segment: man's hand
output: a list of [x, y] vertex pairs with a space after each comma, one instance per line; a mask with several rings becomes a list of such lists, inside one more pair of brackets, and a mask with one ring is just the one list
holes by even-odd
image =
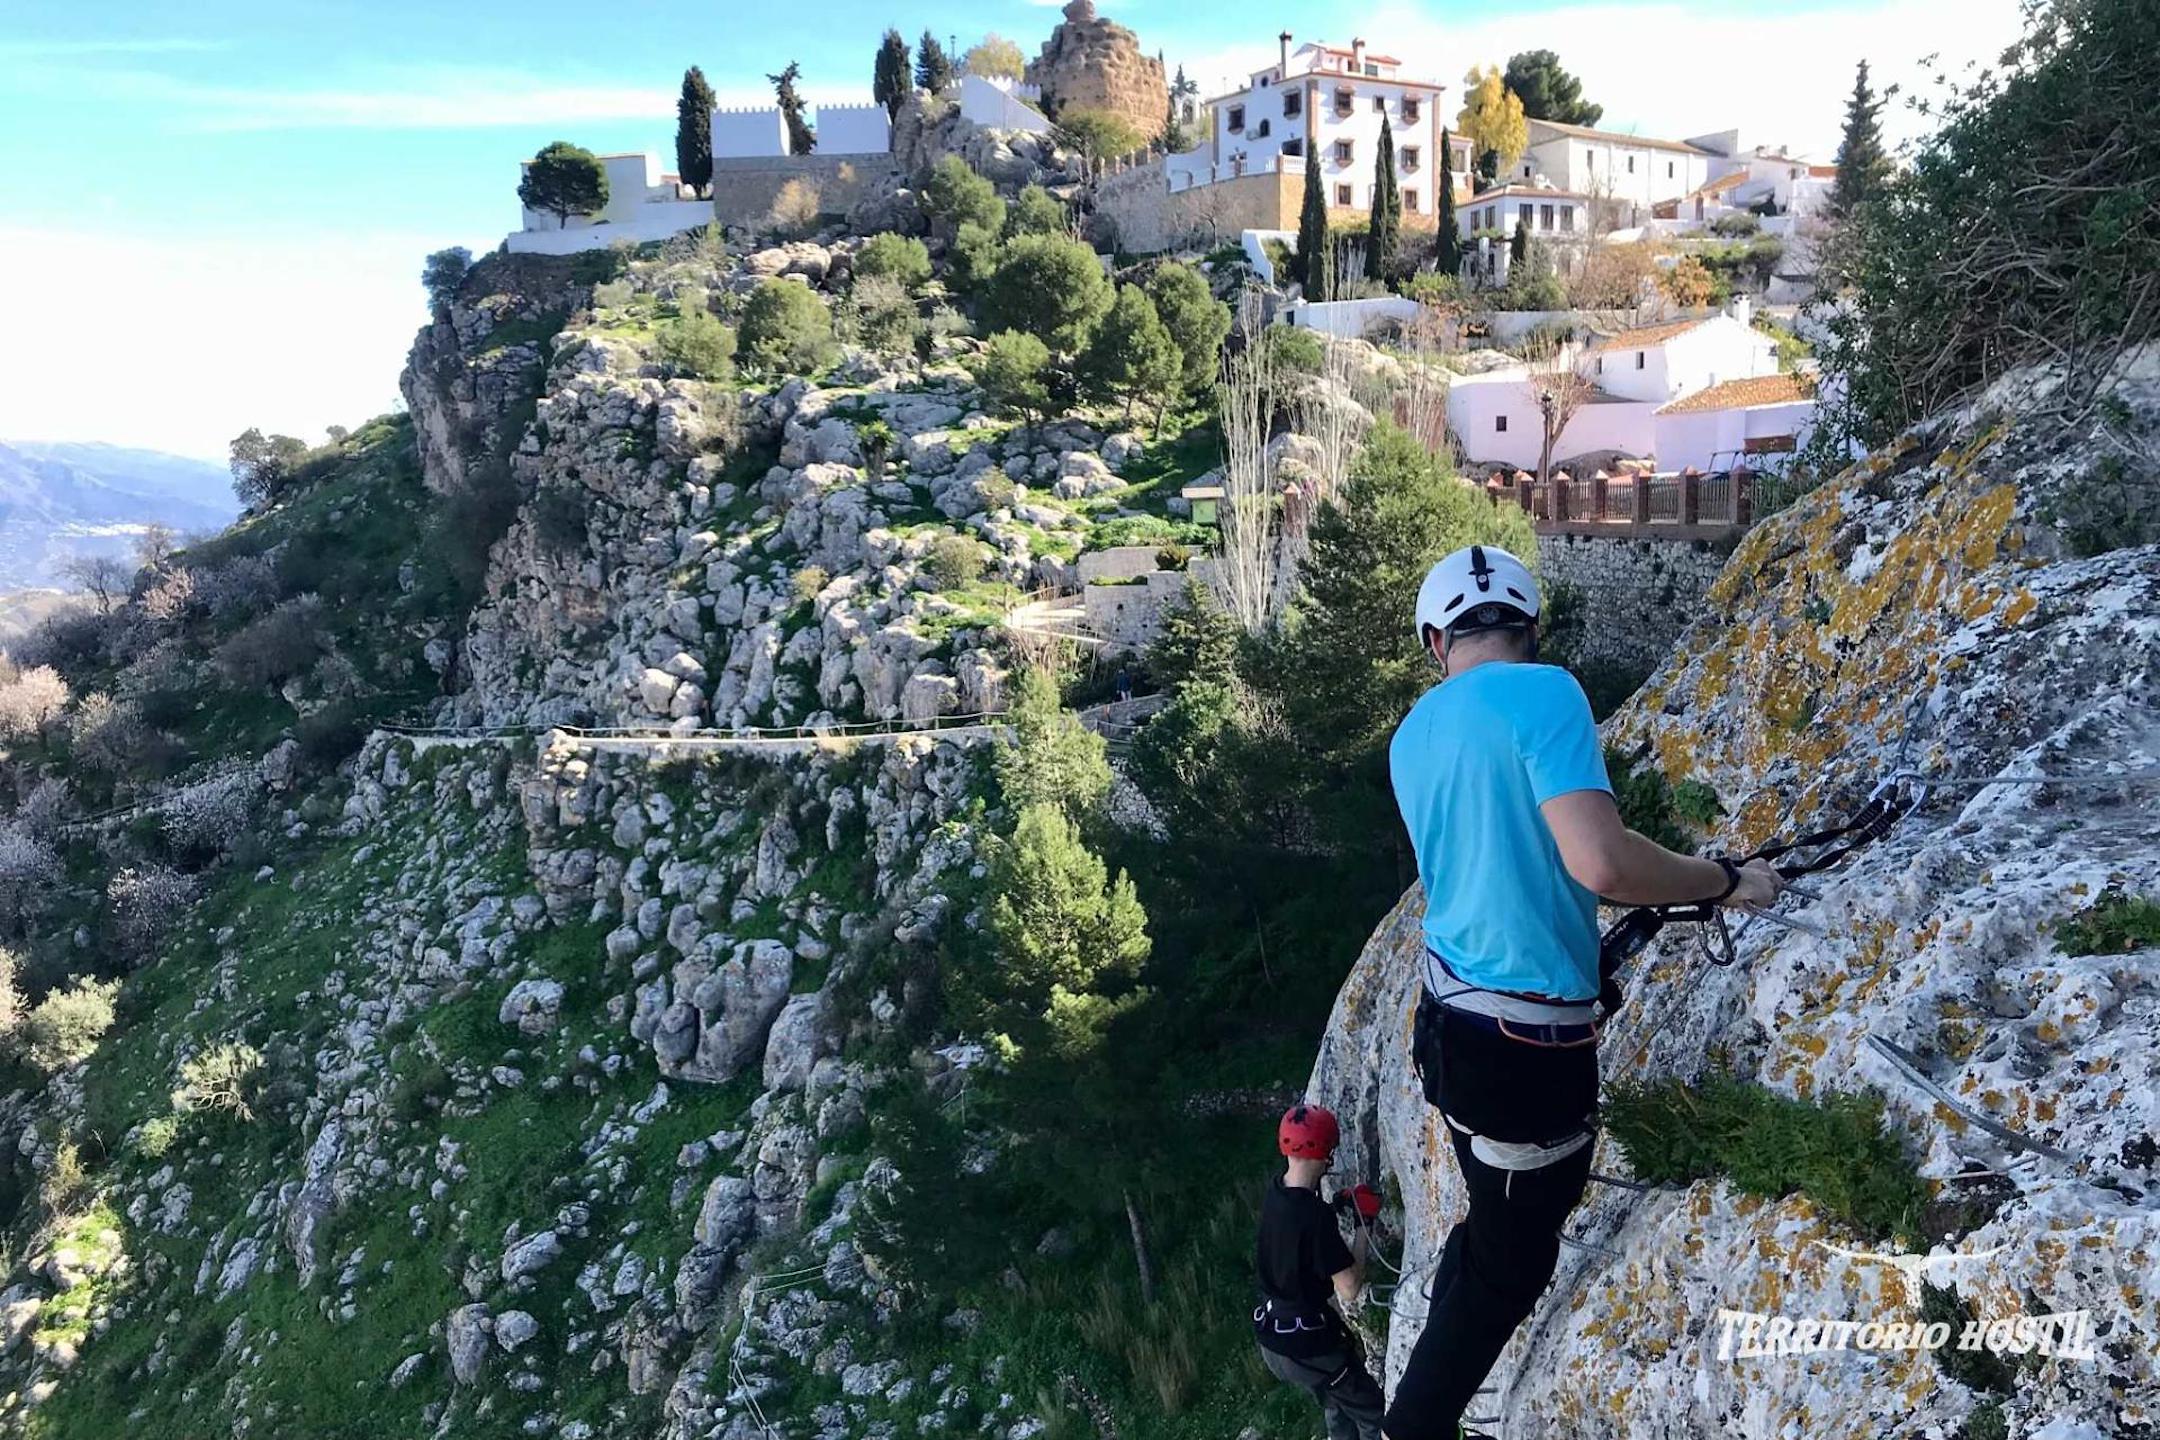
[[1750, 912], [1761, 910], [1774, 903], [1786, 885], [1786, 880], [1767, 860], [1754, 860], [1741, 867], [1733, 890], [1720, 904]]

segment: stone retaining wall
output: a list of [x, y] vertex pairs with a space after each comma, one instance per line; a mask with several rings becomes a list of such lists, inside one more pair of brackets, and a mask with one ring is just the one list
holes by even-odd
[[1107, 238], [1128, 254], [1149, 254], [1187, 245], [1203, 248], [1234, 242], [1247, 230], [1277, 230], [1294, 226], [1301, 197], [1302, 177], [1273, 170], [1171, 192], [1162, 160], [1156, 159], [1102, 179], [1096, 193], [1096, 215], [1111, 228]]
[[1540, 573], [1548, 588], [1562, 584], [1579, 592], [1584, 630], [1576, 651], [1582, 661], [1644, 676], [1662, 661], [1686, 626], [1699, 612], [1704, 594], [1723, 568], [1731, 545], [1712, 542], [1541, 534], [1539, 540]]
[[891, 183], [897, 183], [900, 172], [891, 154], [813, 154], [797, 156], [715, 158], [711, 184], [713, 217], [722, 225], [753, 226], [766, 222], [783, 187], [791, 180], [801, 179], [817, 188], [821, 213], [844, 214]]

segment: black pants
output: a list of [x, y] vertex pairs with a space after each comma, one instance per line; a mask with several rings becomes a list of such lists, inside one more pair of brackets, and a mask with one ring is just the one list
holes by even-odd
[[[1469, 1198], [1467, 1215], [1451, 1230], [1436, 1271], [1426, 1323], [1405, 1368], [1386, 1416], [1386, 1440], [1454, 1440], [1465, 1410], [1520, 1323], [1527, 1317], [1556, 1270], [1561, 1225], [1584, 1193], [1594, 1151], [1590, 1144], [1542, 1170], [1504, 1171], [1477, 1159], [1468, 1136], [1449, 1130]], [[1455, 1018], [1427, 1017], [1440, 1054], [1417, 1057], [1427, 1072], [1428, 1093], [1460, 1122], [1495, 1139], [1542, 1143], [1560, 1136], [1553, 1117], [1586, 1116], [1594, 1103], [1597, 1071], [1594, 1049], [1550, 1050], [1520, 1044]]]
[[1263, 1363], [1278, 1379], [1307, 1388], [1322, 1406], [1329, 1440], [1382, 1440], [1381, 1420], [1385, 1401], [1381, 1390], [1367, 1370], [1361, 1353], [1354, 1344], [1309, 1357], [1290, 1358], [1260, 1347]]

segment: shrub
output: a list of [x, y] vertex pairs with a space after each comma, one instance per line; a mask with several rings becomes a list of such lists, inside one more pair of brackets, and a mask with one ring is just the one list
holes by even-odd
[[213, 1047], [182, 1063], [179, 1072], [179, 1084], [170, 1097], [174, 1111], [183, 1116], [201, 1113], [230, 1115], [244, 1122], [253, 1120], [252, 1100], [263, 1065], [263, 1055], [250, 1044], [230, 1042]]
[[1712, 233], [1727, 238], [1753, 236], [1760, 232], [1760, 219], [1752, 213], [1742, 212], [1718, 217], [1708, 226]]
[[1325, 366], [1325, 351], [1322, 343], [1310, 330], [1286, 325], [1269, 326], [1264, 339], [1269, 364], [1278, 371], [1306, 375], [1318, 375]]
[[634, 285], [626, 278], [606, 282], [594, 287], [592, 294], [592, 303], [595, 308], [619, 308], [629, 304], [636, 293]]
[[858, 279], [847, 301], [853, 331], [859, 342], [877, 353], [894, 356], [911, 355], [918, 349], [923, 333], [923, 325], [915, 302], [898, 282], [880, 277]]
[[1218, 377], [1222, 348], [1233, 323], [1228, 306], [1216, 300], [1205, 278], [1189, 266], [1171, 262], [1160, 265], [1147, 281], [1147, 290], [1181, 357], [1181, 383], [1190, 394], [1205, 393]]
[[161, 822], [167, 837], [178, 852], [211, 855], [222, 854], [248, 829], [260, 783], [253, 768], [237, 768], [171, 791], [161, 806]]
[[135, 1152], [143, 1158], [153, 1162], [162, 1160], [179, 1138], [179, 1123], [177, 1117], [167, 1114], [148, 1119], [136, 1128], [131, 1144]]
[[993, 335], [970, 365], [971, 374], [988, 399], [999, 408], [1034, 421], [1045, 413], [1050, 400], [1046, 376], [1050, 360], [1048, 349], [1036, 336], [1009, 331]]
[[932, 268], [927, 249], [921, 240], [891, 232], [874, 235], [855, 256], [854, 273], [858, 280], [869, 279], [889, 280], [910, 291], [930, 279]]
[[150, 958], [195, 897], [198, 888], [194, 879], [164, 865], [148, 864], [119, 870], [107, 883], [107, 900], [115, 918], [118, 940], [130, 959], [139, 962]]
[[814, 231], [822, 213], [822, 197], [820, 189], [814, 182], [802, 177], [794, 177], [783, 183], [767, 215], [768, 226], [777, 233], [788, 236], [802, 236]]
[[22, 671], [0, 686], [0, 739], [14, 741], [30, 738], [40, 733], [64, 712], [70, 699], [69, 685], [51, 666], [39, 665]]
[[218, 647], [213, 661], [232, 685], [249, 688], [274, 685], [305, 671], [321, 653], [328, 641], [327, 622], [320, 597], [311, 593], [296, 596], [241, 628]]
[[981, 578], [985, 568], [985, 559], [980, 543], [969, 537], [956, 534], [946, 534], [933, 543], [921, 562], [921, 571], [940, 592], [958, 589], [974, 583]]
[[961, 157], [948, 153], [935, 164], [922, 187], [922, 206], [927, 214], [942, 225], [945, 235], [955, 235], [962, 226], [973, 225], [995, 237], [1005, 229], [1007, 209], [991, 182], [975, 172]]
[[807, 603], [813, 601], [831, 579], [828, 573], [822, 566], [808, 565], [795, 570], [790, 579], [791, 590], [798, 602]]
[[28, 1064], [50, 1076], [88, 1057], [113, 1024], [118, 982], [81, 979], [68, 989], [54, 991], [29, 1012], [20, 1029], [22, 1052]]
[[18, 820], [0, 822], [0, 918], [17, 927], [43, 910], [64, 877], [60, 856], [50, 844], [35, 835]]
[[984, 291], [996, 275], [1004, 250], [997, 232], [970, 223], [960, 227], [948, 250], [949, 282], [953, 289], [963, 294], [976, 295]]
[[2053, 932], [2058, 946], [2066, 956], [2124, 955], [2160, 945], [2160, 900], [2145, 896], [2133, 896], [2112, 886], [2081, 912], [2056, 924]]
[[1667, 848], [1686, 853], [1694, 851], [1692, 836], [1677, 822], [1674, 788], [1654, 763], [1638, 768], [1637, 759], [1609, 746], [1604, 754], [1618, 809], [1627, 826]]
[[656, 327], [656, 349], [662, 363], [674, 374], [715, 382], [732, 378], [738, 341], [736, 334], [708, 311], [699, 308], [688, 311], [679, 318]]
[[1008, 208], [1005, 232], [1008, 236], [1031, 234], [1065, 234], [1071, 229], [1070, 212], [1065, 204], [1039, 185], [1031, 184], [1023, 189]]
[[138, 602], [142, 614], [151, 621], [166, 624], [184, 619], [194, 603], [195, 587], [193, 574], [186, 567], [177, 567], [157, 577], [145, 591]]
[[988, 288], [986, 308], [992, 327], [1031, 333], [1053, 351], [1070, 354], [1082, 349], [1115, 300], [1100, 258], [1086, 244], [1063, 236], [1027, 235], [1008, 243]]
[[146, 751], [150, 734], [132, 703], [116, 700], [104, 691], [86, 695], [68, 718], [71, 751], [79, 763], [110, 773], [121, 773], [133, 765]]
[[1883, 1127], [1880, 1099], [1863, 1094], [1838, 1094], [1816, 1102], [1788, 1098], [1722, 1070], [1714, 1070], [1696, 1083], [1669, 1080], [1611, 1085], [1603, 1109], [1607, 1129], [1622, 1146], [1637, 1179], [1652, 1184], [1683, 1184], [1721, 1176], [1745, 1192], [1773, 1200], [1801, 1192], [1818, 1208], [1867, 1238], [1878, 1239], [1913, 1230], [1927, 1192], [1898, 1140]]
[[753, 291], [744, 309], [740, 333], [741, 352], [766, 375], [810, 373], [824, 365], [832, 350], [832, 318], [824, 301], [803, 284], [790, 280], [766, 279]]

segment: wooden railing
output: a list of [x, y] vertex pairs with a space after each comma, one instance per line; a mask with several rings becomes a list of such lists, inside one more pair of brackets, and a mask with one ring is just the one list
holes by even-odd
[[1690, 473], [1556, 479], [1542, 483], [1524, 477], [1508, 487], [1487, 487], [1496, 503], [1510, 493], [1542, 533], [1639, 534], [1678, 539], [1723, 538], [1746, 530], [1754, 520], [1754, 475], [1746, 470], [1714, 474]]

